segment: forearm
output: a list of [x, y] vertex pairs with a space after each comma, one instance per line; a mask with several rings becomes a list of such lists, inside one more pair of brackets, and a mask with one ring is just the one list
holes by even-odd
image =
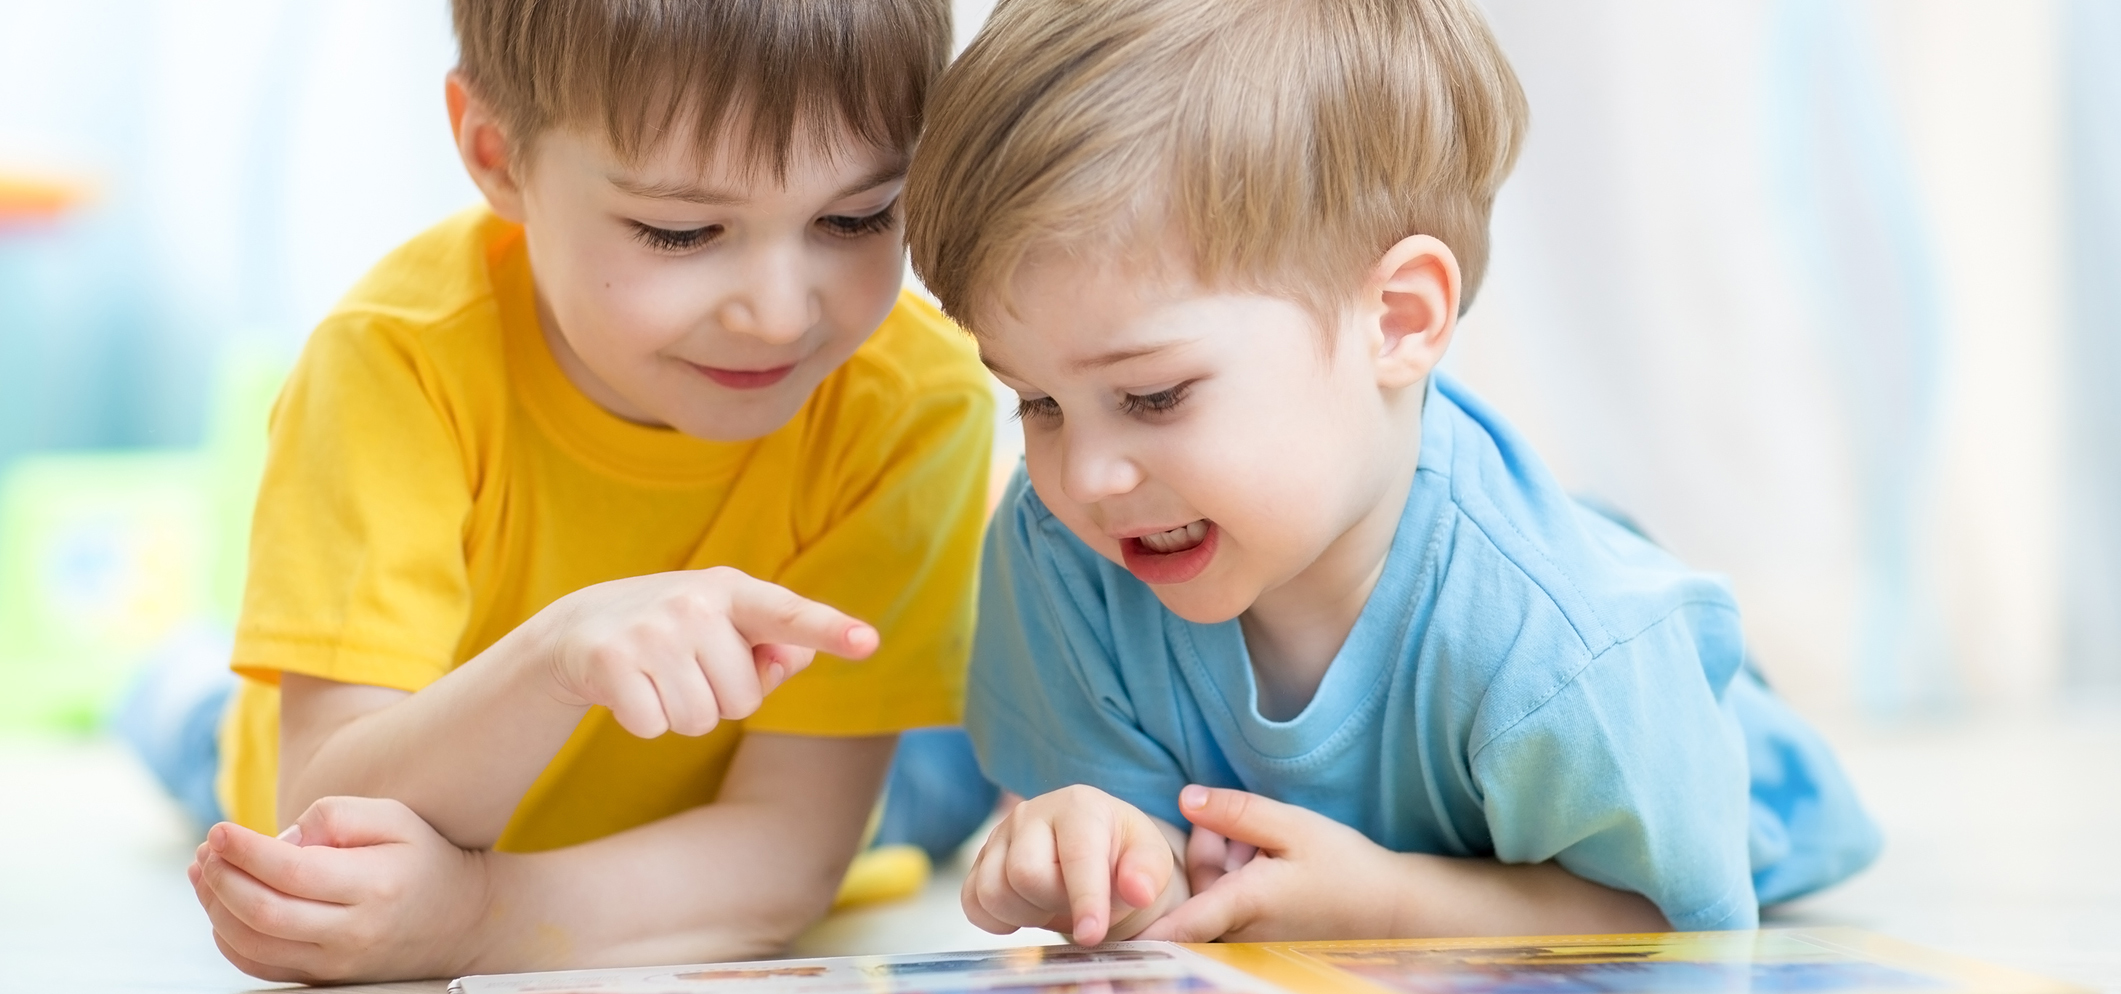
[[[520, 628], [426, 688], [376, 707], [372, 701], [347, 703], [343, 685], [306, 702], [291, 675], [283, 685], [282, 769], [278, 806], [281, 823], [289, 823], [317, 798], [333, 795], [384, 797], [403, 801], [450, 841], [468, 849], [491, 847], [518, 802], [577, 726], [588, 708], [558, 700], [535, 674], [534, 635]], [[371, 696], [397, 693], [377, 688], [350, 688]]]
[[1381, 900], [1380, 924], [1389, 923], [1380, 935], [1396, 937], [1627, 933], [1667, 931], [1670, 926], [1653, 902], [1639, 894], [1612, 889], [1576, 876], [1556, 863], [1508, 864], [1485, 858], [1455, 858], [1421, 854], [1393, 854], [1398, 870]]
[[583, 845], [535, 854], [486, 853], [491, 912], [476, 942], [472, 971], [520, 971], [609, 965], [714, 961], [771, 956], [828, 909], [852, 856], [891, 754], [892, 738], [833, 740], [761, 735], [748, 738], [720, 801]]

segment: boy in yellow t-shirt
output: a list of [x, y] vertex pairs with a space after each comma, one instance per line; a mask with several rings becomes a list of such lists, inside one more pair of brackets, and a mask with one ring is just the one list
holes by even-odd
[[276, 407], [233, 666], [243, 678], [223, 729], [222, 804], [233, 822], [214, 826], [190, 873], [222, 951], [241, 969], [265, 979], [326, 982], [746, 956], [772, 952], [826, 908], [855, 848], [900, 730], [957, 720], [992, 427], [991, 400], [973, 348], [938, 312], [903, 292], [897, 201], [927, 88], [949, 53], [945, 0], [782, 0], [773, 4], [456, 0], [461, 61], [447, 88], [460, 154], [488, 205], [448, 219], [386, 257], [318, 327]]

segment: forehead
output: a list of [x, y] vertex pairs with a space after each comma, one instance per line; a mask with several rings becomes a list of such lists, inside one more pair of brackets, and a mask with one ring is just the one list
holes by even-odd
[[817, 139], [795, 142], [778, 171], [746, 142], [746, 128], [723, 128], [713, 141], [700, 142], [675, 131], [631, 157], [621, 155], [607, 137], [591, 129], [560, 129], [540, 138], [536, 158], [562, 162], [579, 172], [599, 176], [623, 192], [644, 197], [714, 204], [741, 203], [776, 192], [833, 199], [885, 184], [904, 175], [908, 159], [903, 151], [872, 145], [845, 129], [819, 130]]
[[1255, 334], [1282, 334], [1312, 327], [1307, 312], [1296, 302], [1251, 292], [1202, 287], [1183, 272], [1118, 255], [1093, 260], [1077, 256], [1044, 258], [1021, 268], [1006, 297], [989, 304], [975, 330], [983, 360], [1000, 375], [1030, 382], [1096, 375], [1133, 360], [1188, 354], [1214, 342], [1235, 343]]

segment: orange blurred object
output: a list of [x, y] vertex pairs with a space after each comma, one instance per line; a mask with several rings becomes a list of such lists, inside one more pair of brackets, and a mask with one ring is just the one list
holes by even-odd
[[0, 225], [54, 221], [87, 198], [87, 190], [84, 184], [51, 178], [0, 172]]

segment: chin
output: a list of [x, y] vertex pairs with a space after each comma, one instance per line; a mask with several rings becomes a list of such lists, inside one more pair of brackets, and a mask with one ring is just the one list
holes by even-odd
[[682, 419], [673, 419], [669, 422], [684, 434], [711, 441], [736, 443], [754, 440], [771, 434], [787, 424], [802, 407], [801, 398], [792, 403], [783, 398], [761, 398], [753, 402], [740, 404], [721, 404], [687, 411]]
[[1151, 590], [1168, 610], [1189, 622], [1205, 625], [1219, 624], [1236, 618], [1249, 608], [1256, 597], [1235, 589], [1233, 584], [1216, 582], [1204, 576], [1180, 585], [1151, 585]]

